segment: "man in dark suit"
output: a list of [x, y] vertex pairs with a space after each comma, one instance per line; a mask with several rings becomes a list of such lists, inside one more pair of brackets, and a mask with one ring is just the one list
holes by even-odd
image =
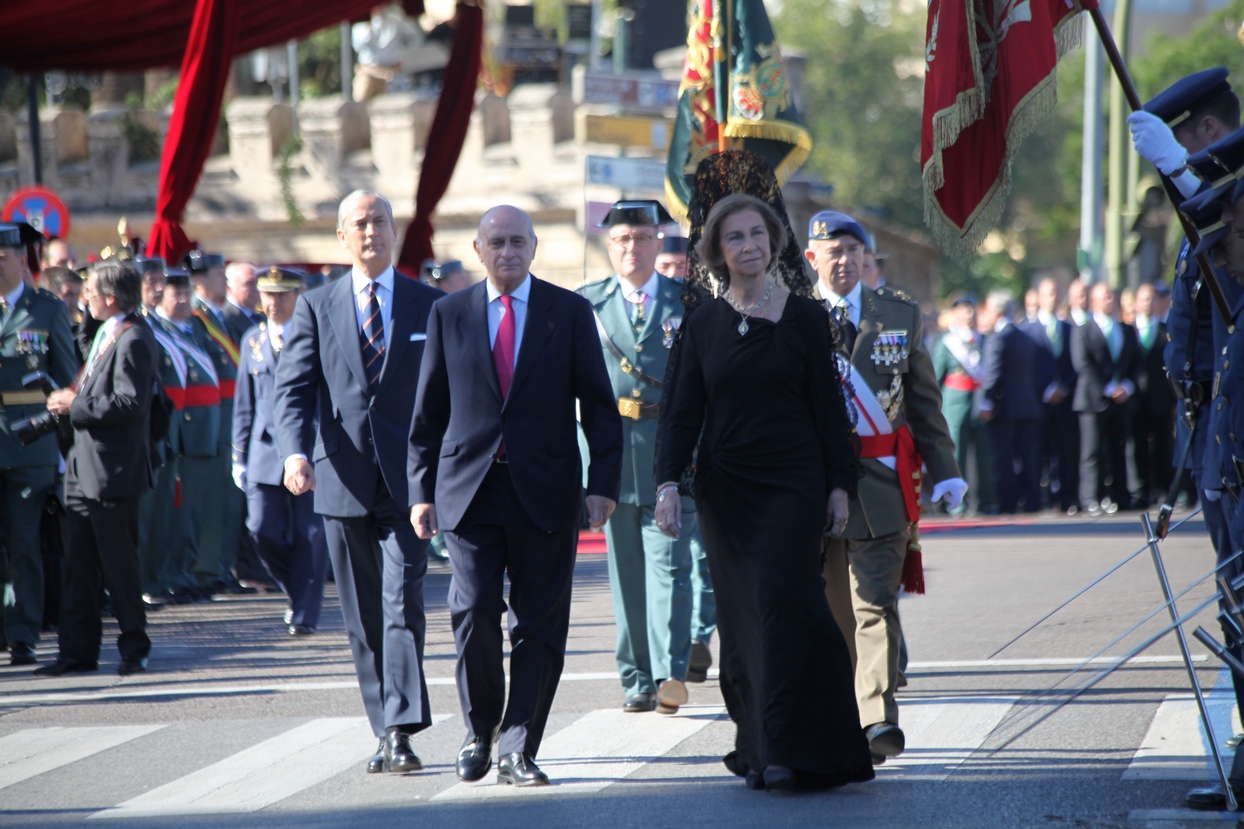
[[[458, 655], [457, 684], [468, 735], [458, 757], [457, 772], [462, 780], [480, 780], [490, 768], [493, 736], [500, 731], [498, 780], [517, 785], [545, 785], [549, 779], [534, 763], [562, 669], [569, 624], [572, 575], [583, 499], [576, 431], [576, 400], [589, 452], [586, 507], [592, 529], [603, 527], [617, 503], [622, 465], [621, 421], [590, 306], [585, 298], [534, 278], [529, 271], [537, 243], [529, 216], [516, 208], [501, 205], [485, 213], [474, 245], [488, 280], [438, 302], [431, 315], [410, 442], [411, 522], [424, 539], [445, 528], [453, 576], [448, 600]], [[508, 573], [511, 653], [508, 707], [502, 653], [503, 581]]]
[[368, 764], [368, 772], [407, 772], [423, 768], [409, 738], [432, 724], [422, 664], [425, 628], [423, 581], [427, 568], [427, 542], [418, 538], [406, 517], [409, 502], [405, 462], [426, 323], [431, 305], [443, 293], [396, 274], [391, 262], [396, 236], [390, 203], [378, 194], [358, 190], [341, 201], [336, 235], [354, 260], [350, 276], [299, 297], [277, 372], [276, 434], [283, 458], [285, 487], [296, 496], [314, 490], [314, 511], [324, 517], [326, 538], [365, 708], [381, 747]]
[[1167, 341], [1167, 326], [1153, 314], [1155, 295], [1154, 285], [1146, 283], [1137, 287], [1135, 302], [1137, 335], [1140, 349], [1140, 360], [1132, 436], [1133, 450], [1132, 496], [1137, 506], [1143, 509], [1163, 499], [1172, 483], [1173, 470], [1168, 459], [1174, 454], [1174, 395], [1166, 375], [1163, 352]]
[[231, 428], [231, 466], [234, 486], [245, 493], [248, 505], [247, 527], [260, 559], [291, 602], [284, 621], [290, 636], [314, 634], [319, 620], [328, 559], [322, 518], [314, 512], [314, 494], [309, 492], [295, 496], [283, 486], [283, 459], [275, 440], [276, 372], [303, 281], [301, 274], [273, 267], [258, 281], [267, 319], [249, 330], [241, 341], [241, 354]]
[[1037, 360], [1038, 389], [1043, 407], [1042, 433], [1039, 439], [1042, 466], [1049, 468], [1050, 506], [1071, 515], [1078, 512], [1079, 432], [1076, 413], [1072, 410], [1072, 395], [1076, 386], [1076, 371], [1072, 362], [1071, 343], [1075, 324], [1056, 316], [1059, 300], [1059, 284], [1052, 278], [1044, 278], [1037, 287], [1038, 308], [1036, 319], [1021, 323], [1020, 328], [1031, 337], [1038, 347]]
[[142, 582], [137, 549], [139, 498], [152, 487], [150, 415], [157, 374], [158, 345], [146, 322], [135, 311], [140, 302], [141, 276], [131, 265], [113, 259], [95, 265], [89, 281], [90, 314], [103, 323], [75, 386], [50, 394], [47, 409], [72, 425], [73, 443], [66, 460], [65, 497], [69, 541], [64, 569], [63, 604], [59, 632], [59, 653], [56, 662], [35, 670], [36, 675], [54, 676], [95, 671], [98, 666], [102, 635], [100, 600], [102, 579], [121, 632], [117, 643], [122, 659], [117, 672], [123, 676], [146, 670], [151, 644], [147, 635]]
[[265, 316], [254, 309], [261, 302], [257, 285], [257, 272], [255, 266], [248, 262], [233, 262], [226, 267], [227, 299], [222, 309], [227, 329], [236, 342], [240, 342], [244, 334], [251, 328], [264, 320]]
[[981, 419], [987, 423], [995, 462], [1000, 513], [1016, 514], [1022, 499], [1024, 512], [1035, 512], [1040, 510], [1039, 466], [1040, 452], [1041, 405], [1036, 388], [1037, 345], [1012, 322], [1016, 312], [1014, 297], [1007, 291], [995, 291], [987, 297], [986, 306], [995, 321], [992, 335], [986, 339], [983, 361], [985, 365]]
[[1104, 283], [1096, 283], [1089, 293], [1089, 313], [1084, 324], [1077, 329], [1072, 342], [1073, 363], [1079, 376], [1072, 406], [1079, 416], [1081, 443], [1080, 501], [1092, 516], [1131, 506], [1126, 473], [1126, 445], [1130, 421], [1130, 401], [1136, 390], [1140, 355], [1135, 328], [1116, 319], [1114, 292]]

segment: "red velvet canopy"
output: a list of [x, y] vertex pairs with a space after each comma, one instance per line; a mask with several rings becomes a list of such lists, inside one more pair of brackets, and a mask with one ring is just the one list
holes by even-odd
[[[366, 17], [377, 0], [127, 0], [103, 10], [97, 0], [41, 0], [37, 3], [6, 4], [0, 11], [0, 28], [6, 41], [0, 62], [19, 71], [62, 69], [83, 71], [132, 70], [180, 64], [181, 74], [163, 152], [155, 221], [148, 244], [150, 253], [178, 262], [191, 248], [180, 223], [212, 146], [231, 62], [237, 54], [299, 38], [340, 21]], [[426, 183], [422, 174], [416, 199], [416, 217], [407, 233], [401, 264], [417, 272], [420, 262], [409, 257], [430, 255], [432, 229], [429, 217], [450, 179], [469, 121], [479, 69], [483, 27], [482, 0], [459, 0], [455, 37], [432, 132], [433, 140], [425, 156], [425, 168], [437, 172]], [[407, 14], [422, 14], [423, 0], [402, 0]]]

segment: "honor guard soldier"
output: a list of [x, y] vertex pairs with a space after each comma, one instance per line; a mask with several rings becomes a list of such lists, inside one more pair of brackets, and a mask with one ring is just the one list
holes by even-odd
[[12, 224], [0, 224], [0, 511], [0, 584], [4, 593], [0, 618], [0, 647], [8, 646], [11, 666], [36, 663], [35, 647], [43, 626], [44, 583], [39, 530], [45, 499], [56, 483], [59, 459], [56, 422], [45, 409], [48, 384], [37, 377], [41, 373], [59, 388], [71, 386], [79, 366], [65, 305], [53, 296], [29, 287], [30, 269], [27, 252], [28, 240], [38, 232]]
[[[710, 646], [712, 636], [716, 629], [715, 598], [705, 550], [700, 535], [696, 532], [690, 536], [692, 564], [691, 574], [692, 596], [692, 650], [686, 681], [694, 683], [704, 682], [712, 662]], [[688, 238], [664, 234], [660, 240], [660, 251], [656, 258], [655, 268], [658, 273], [678, 283], [684, 282], [687, 274], [688, 250]]]
[[257, 283], [266, 320], [244, 334], [232, 423], [232, 476], [238, 487], [247, 497], [247, 525], [257, 553], [291, 603], [285, 622], [290, 635], [314, 634], [318, 624], [328, 560], [322, 518], [314, 512], [314, 492], [294, 496], [283, 484], [284, 463], [275, 441], [275, 376], [286, 332], [303, 286], [302, 274], [274, 267], [260, 276]]
[[203, 528], [199, 556], [194, 571], [197, 587], [203, 593], [219, 592], [237, 588], [232, 571], [237, 558], [241, 533], [244, 527], [246, 497], [231, 482], [231, 430], [236, 382], [240, 357], [238, 343], [231, 334], [225, 310], [229, 308], [225, 261], [222, 255], [195, 250], [186, 255], [184, 266], [190, 273], [194, 284], [193, 313], [208, 335], [207, 352], [214, 362], [220, 390], [221, 427], [216, 461], [204, 482], [205, 514], [214, 517]]
[[180, 422], [172, 448], [178, 460], [174, 518], [160, 577], [161, 584], [173, 602], [186, 603], [205, 599], [193, 573], [199, 555], [207, 498], [206, 488], [218, 453], [221, 415], [219, 380], [208, 336], [201, 323], [192, 316], [190, 275], [182, 268], [167, 268], [163, 295], [154, 315], [148, 317], [159, 338], [167, 338], [181, 354], [185, 368], [185, 384], [180, 398], [168, 389], [179, 411], [173, 417]]
[[[961, 471], [969, 477], [977, 514], [996, 512], [993, 502], [993, 459], [986, 426], [980, 419], [980, 403], [984, 378], [983, 345], [984, 336], [977, 329], [976, 298], [969, 295], [960, 295], [952, 301], [952, 323], [946, 333], [936, 340], [931, 354], [936, 378], [941, 388], [943, 413], [956, 450], [956, 460]], [[955, 512], [956, 516], [965, 514], [967, 506], [965, 501]]]
[[955, 449], [940, 409], [942, 401], [931, 359], [924, 343], [921, 312], [916, 302], [889, 288], [871, 290], [859, 280], [868, 237], [861, 224], [845, 214], [825, 210], [811, 217], [806, 257], [819, 275], [817, 290], [838, 330], [839, 362], [849, 413], [852, 409], [862, 446], [858, 498], [851, 500], [847, 527], [841, 537], [826, 537], [824, 574], [827, 598], [855, 661], [856, 697], [875, 764], [902, 753], [905, 743], [894, 694], [900, 680], [900, 646], [902, 635], [897, 605], [911, 529], [919, 514], [921, 462], [934, 480], [933, 502], [945, 498], [952, 512], [960, 506], [967, 488], [954, 457]]
[[593, 306], [605, 359], [623, 423], [623, 473], [619, 505], [605, 526], [612, 597], [617, 621], [616, 658], [625, 695], [623, 711], [675, 713], [688, 699], [686, 680], [691, 651], [691, 555], [689, 538], [697, 532], [693, 500], [684, 498], [682, 538], [672, 540], [657, 528], [654, 518], [655, 501], [654, 456], [665, 366], [682, 313], [681, 287], [655, 271], [655, 263], [660, 247], [660, 226], [674, 221], [657, 201], [621, 201], [614, 204], [599, 227], [607, 228], [607, 249], [616, 274], [579, 289]]
[[[1237, 183], [1244, 174], [1244, 130], [1238, 130], [1189, 158], [1188, 163], [1208, 185], [1199, 195], [1181, 205], [1180, 210], [1189, 219], [1201, 240], [1195, 250], [1187, 252], [1185, 260], [1194, 262], [1197, 253], [1205, 253], [1219, 265], [1225, 264], [1226, 270], [1218, 269], [1218, 282], [1233, 313], [1233, 328], [1229, 330], [1214, 307], [1204, 309], [1213, 321], [1213, 373], [1199, 409], [1209, 411], [1197, 419], [1197, 430], [1205, 429], [1202, 467], [1194, 475], [1204, 497], [1202, 508], [1220, 562], [1218, 576], [1234, 580], [1244, 569], [1239, 559], [1229, 560], [1241, 550], [1240, 539], [1232, 535], [1239, 497], [1243, 431], [1238, 427], [1241, 401], [1239, 360], [1244, 349], [1240, 342], [1240, 311], [1244, 292], [1237, 281], [1242, 272], [1238, 236], [1230, 230], [1244, 204], [1244, 188]], [[1189, 791], [1184, 802], [1192, 808], [1218, 810], [1225, 809], [1225, 795], [1218, 786]], [[1229, 651], [1239, 659], [1243, 652], [1225, 621], [1222, 626]], [[1231, 781], [1238, 798], [1244, 795], [1244, 774], [1232, 769]], [[1233, 676], [1237, 705], [1244, 710], [1244, 683]], [[1208, 294], [1208, 288], [1202, 285], [1199, 292]]]

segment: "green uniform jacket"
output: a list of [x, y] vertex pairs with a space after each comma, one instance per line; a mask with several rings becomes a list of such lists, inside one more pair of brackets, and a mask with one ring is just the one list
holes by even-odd
[[[209, 355], [213, 358], [221, 393], [221, 421], [223, 425], [218, 439], [221, 444], [229, 444], [231, 440], [230, 434], [233, 417], [233, 399], [236, 383], [238, 367], [238, 344], [234, 342], [220, 312], [210, 307], [196, 295], [192, 300], [195, 316], [195, 327], [200, 329], [206, 341]], [[216, 336], [207, 327], [209, 322], [219, 336], [223, 338], [223, 342], [217, 340]]]
[[[637, 337], [619, 277], [615, 275], [583, 286], [577, 291], [589, 300], [610, 338], [630, 363], [649, 377], [663, 381], [673, 335], [682, 318], [681, 285], [658, 274], [658, 290], [643, 327]], [[622, 420], [624, 453], [619, 503], [647, 506], [655, 503], [654, 459], [658, 419], [655, 415], [638, 420], [624, 416]], [[629, 399], [644, 405], [659, 404], [662, 398], [662, 390], [640, 381], [626, 372], [602, 340], [604, 358], [615, 394], [620, 399]]]
[[[185, 391], [186, 404], [172, 416], [179, 426], [175, 437], [170, 433], [172, 447], [175, 454], [186, 457], [207, 458], [217, 457], [221, 426], [221, 412], [218, 383], [214, 382], [210, 373], [190, 351], [182, 349], [187, 366], [187, 375]], [[151, 314], [147, 318], [166, 337], [177, 343], [187, 339], [209, 359], [213, 359], [208, 336], [200, 321], [192, 317], [189, 321], [191, 328], [191, 335], [175, 329], [173, 325], [158, 314]], [[190, 401], [206, 393], [210, 399], [211, 393], [204, 390], [214, 386], [216, 402], [205, 405], [191, 405]]]
[[[856, 343], [850, 358], [852, 369], [850, 380], [855, 385], [865, 383], [879, 398], [890, 414], [891, 424], [896, 431], [905, 423], [911, 431], [916, 447], [933, 483], [961, 476], [954, 454], [954, 446], [941, 410], [941, 395], [930, 355], [924, 344], [921, 313], [917, 304], [895, 290], [884, 287], [876, 291], [861, 285], [861, 312]], [[874, 538], [905, 530], [909, 524], [896, 473], [878, 460], [869, 458], [861, 461], [865, 476], [858, 482], [858, 498], [851, 501], [849, 518], [844, 537], [853, 540]], [[890, 363], [873, 359], [874, 343], [883, 331], [905, 334], [909, 356]]]
[[[940, 386], [943, 399], [942, 412], [949, 423], [960, 424], [972, 414], [975, 392], [948, 388], [944, 387], [946, 376], [953, 374], [968, 374], [966, 369], [950, 350], [942, 336], [936, 340], [932, 353], [932, 359], [937, 382]], [[979, 352], [981, 338], [978, 336], [975, 348]]]
[[[79, 367], [78, 353], [75, 347], [65, 304], [52, 294], [26, 286], [0, 331], [0, 394], [29, 393], [22, 385], [22, 376], [42, 370], [61, 388], [69, 388], [75, 380]], [[55, 432], [45, 436], [28, 447], [23, 447], [11, 431], [10, 423], [44, 414], [47, 403], [40, 401], [0, 406], [0, 468], [17, 468], [58, 465], [59, 451]]]

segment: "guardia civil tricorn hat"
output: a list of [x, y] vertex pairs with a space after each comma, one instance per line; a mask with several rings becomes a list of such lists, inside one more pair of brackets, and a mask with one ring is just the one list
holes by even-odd
[[644, 226], [658, 227], [675, 221], [660, 202], [655, 200], [623, 200], [614, 203], [604, 219], [598, 225], [601, 229], [619, 225]]

